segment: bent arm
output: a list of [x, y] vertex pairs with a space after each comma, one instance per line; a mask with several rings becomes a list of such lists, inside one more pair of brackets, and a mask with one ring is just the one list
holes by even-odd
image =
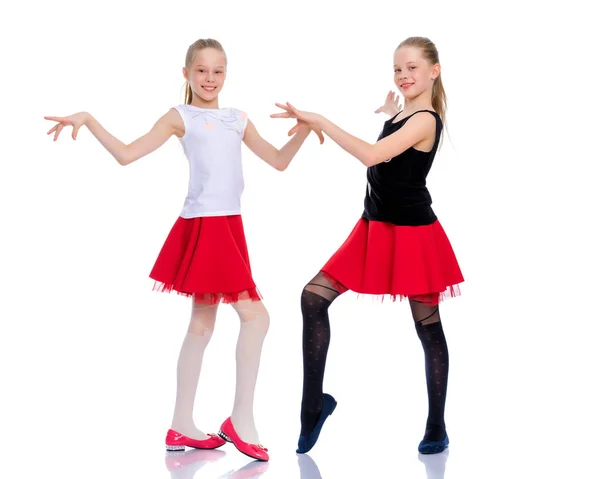
[[368, 167], [372, 166], [399, 155], [411, 147], [435, 133], [436, 124], [433, 115], [426, 113], [417, 113], [412, 117], [396, 132], [372, 145], [350, 134], [325, 118], [318, 123], [322, 131], [341, 147]]
[[261, 137], [253, 123], [248, 121], [243, 141], [252, 152], [268, 164], [279, 171], [285, 171], [302, 145], [311, 132], [310, 126], [301, 126], [293, 137], [280, 150]]

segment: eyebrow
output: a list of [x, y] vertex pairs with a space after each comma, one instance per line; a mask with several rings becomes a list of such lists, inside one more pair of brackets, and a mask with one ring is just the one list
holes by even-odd
[[[194, 66], [197, 67], [201, 67], [210, 68], [205, 65], [199, 64]], [[218, 69], [226, 68], [223, 66], [216, 66], [215, 68]]]

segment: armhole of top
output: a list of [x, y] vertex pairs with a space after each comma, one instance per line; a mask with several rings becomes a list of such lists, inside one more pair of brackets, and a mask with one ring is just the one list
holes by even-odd
[[[443, 123], [441, 120], [441, 118], [437, 112], [430, 110], [420, 110], [415, 112], [405, 119], [407, 120], [419, 113], [424, 112], [428, 112], [434, 117], [436, 124], [436, 128], [434, 142], [432, 149], [428, 152], [422, 152], [425, 153], [434, 153], [438, 149], [442, 131], [443, 127]], [[416, 150], [413, 145], [412, 148], [416, 151], [423, 151], [421, 150]]]
[[185, 113], [182, 105], [179, 105], [172, 108], [180, 115], [180, 116], [184, 124], [184, 135], [181, 137], [176, 137], [180, 140], [184, 139], [187, 135], [188, 131], [188, 123], [186, 119], [186, 115]]
[[235, 112], [239, 119], [241, 120], [242, 124], [242, 129], [241, 134], [242, 138], [244, 137], [245, 133], [248, 123], [249, 119], [248, 118], [248, 114], [244, 111], [236, 109], [235, 108]]
[[433, 115], [436, 121], [436, 137], [435, 144], [436, 146], [439, 142], [444, 126], [442, 120], [440, 116], [436, 111], [428, 110], [421, 110], [417, 112], [415, 112], [415, 114], [421, 112], [428, 112]]

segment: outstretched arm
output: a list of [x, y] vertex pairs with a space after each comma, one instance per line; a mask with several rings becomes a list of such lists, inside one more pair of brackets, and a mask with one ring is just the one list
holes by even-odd
[[179, 133], [183, 134], [185, 129], [182, 119], [175, 109], [171, 109], [156, 122], [149, 132], [129, 144], [124, 143], [111, 134], [89, 113], [83, 112], [66, 117], [45, 117], [46, 119], [58, 122], [47, 134], [55, 133], [54, 141], [56, 141], [60, 133], [65, 126], [73, 126], [72, 138], [76, 139], [78, 131], [82, 126], [86, 126], [107, 151], [116, 159], [119, 164], [125, 166], [153, 152], [161, 146], [174, 134]]
[[[279, 171], [283, 171], [287, 168], [302, 145], [311, 132], [311, 127], [305, 124], [300, 124], [294, 130], [296, 133], [291, 140], [286, 143], [280, 150], [261, 137], [253, 123], [248, 120], [243, 140], [246, 145], [254, 154], [271, 166]], [[319, 131], [318, 132], [321, 142], [325, 141]]]
[[300, 111], [287, 102], [286, 105], [276, 104], [287, 113], [272, 114], [272, 118], [295, 118], [309, 124], [312, 128], [321, 130], [341, 147], [368, 167], [373, 166], [396, 156], [423, 140], [435, 136], [435, 118], [429, 113], [418, 113], [411, 117], [401, 129], [389, 136], [373, 144], [364, 141], [348, 133], [321, 115], [315, 113]]

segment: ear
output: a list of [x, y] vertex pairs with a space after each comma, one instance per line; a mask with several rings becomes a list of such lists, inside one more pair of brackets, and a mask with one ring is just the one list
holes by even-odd
[[440, 64], [434, 64], [432, 68], [432, 79], [435, 80], [441, 73], [441, 68]]
[[188, 72], [186, 68], [184, 67], [182, 67], [182, 72], [185, 79], [187, 82], [189, 79]]

